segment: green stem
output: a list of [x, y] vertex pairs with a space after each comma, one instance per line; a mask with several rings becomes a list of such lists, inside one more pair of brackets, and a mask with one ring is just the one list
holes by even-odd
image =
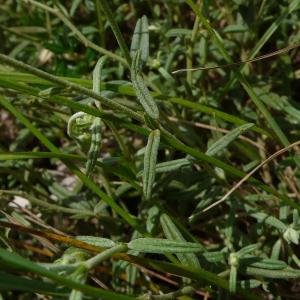
[[105, 47], [105, 31], [104, 24], [102, 18], [101, 8], [99, 4], [99, 1], [95, 0], [94, 1], [96, 9], [97, 18], [98, 22], [98, 29], [100, 40], [100, 45], [103, 47]]
[[123, 244], [119, 245], [117, 245], [100, 253], [99, 254], [84, 262], [83, 265], [89, 270], [95, 267], [102, 262], [113, 256], [113, 255], [118, 253], [127, 251], [128, 248], [127, 245]]
[[184, 296], [188, 296], [193, 294], [195, 293], [195, 289], [191, 286], [187, 286], [174, 292], [172, 292], [162, 295], [156, 295], [150, 296], [150, 299], [153, 300], [173, 300], [177, 298], [178, 297]]
[[[124, 210], [111, 198], [99, 188], [97, 184], [92, 181], [84, 174], [72, 163], [66, 160], [62, 160], [67, 167], [92, 191], [101, 199], [104, 201], [118, 214], [131, 226], [139, 231], [139, 232], [143, 233], [145, 232], [141, 227], [137, 220], [131, 215]], [[9, 111], [22, 123], [47, 147], [51, 152], [61, 154], [61, 151], [43, 134], [22, 114], [8, 101], [3, 97], [0, 96], [0, 104], [2, 105]]]
[[107, 0], [97, 0], [109, 23], [120, 47], [127, 62], [128, 66], [131, 66], [131, 57], [128, 48], [122, 35], [118, 25], [115, 20], [112, 12], [108, 4]]
[[22, 191], [14, 191], [4, 190], [0, 190], [0, 195], [10, 195], [23, 197], [27, 199], [31, 203], [41, 206], [50, 210], [71, 214], [86, 214], [94, 217], [94, 213], [91, 211], [79, 209], [75, 209], [63, 207], [58, 205], [49, 203], [45, 201], [38, 199]]
[[71, 90], [76, 91], [80, 93], [95, 99], [101, 102], [105, 105], [113, 109], [123, 112], [129, 116], [139, 121], [143, 122], [143, 117], [139, 114], [130, 109], [125, 106], [105, 97], [102, 96], [96, 93], [91, 90], [77, 84], [58, 77], [45, 72], [36, 68], [14, 59], [4, 54], [0, 54], [0, 61], [11, 66], [47, 80], [58, 85], [70, 88]]
[[[192, 61], [193, 53], [193, 47], [196, 39], [199, 26], [199, 18], [200, 17], [196, 16], [195, 20], [191, 37], [189, 41], [188, 42], [188, 46], [186, 59], [187, 69], [192, 69], [193, 67], [193, 59]], [[192, 72], [193, 71], [189, 70], [187, 72], [187, 81], [190, 86], [192, 86]]]
[[[289, 141], [271, 114], [257, 95], [246, 79], [239, 71], [235, 71], [235, 75], [238, 79], [248, 94], [251, 99], [255, 104], [268, 122], [270, 127], [273, 129], [278, 138], [281, 143], [285, 146], [289, 145]], [[222, 39], [218, 33], [213, 29], [208, 21], [202, 14], [202, 13], [194, 2], [193, 0], [186, 0], [187, 3], [192, 9], [211, 36], [214, 42], [218, 48], [220, 52], [224, 58], [229, 64], [233, 62], [231, 58], [226, 50]]]
[[46, 5], [33, 0], [21, 0], [26, 3], [30, 3], [52, 14], [53, 14], [61, 20], [72, 32], [85, 46], [93, 49], [98, 52], [118, 61], [124, 65], [126, 65], [126, 60], [125, 60], [121, 57], [97, 45], [86, 38], [76, 27], [58, 8], [52, 8]]

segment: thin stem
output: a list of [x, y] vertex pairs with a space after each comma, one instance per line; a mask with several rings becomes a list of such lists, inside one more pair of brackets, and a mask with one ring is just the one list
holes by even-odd
[[115, 20], [112, 12], [106, 0], [97, 0], [109, 23], [120, 47], [127, 62], [128, 66], [131, 66], [131, 57], [128, 48], [122, 35], [118, 25]]
[[[84, 174], [72, 163], [68, 161], [63, 159], [63, 163], [81, 180], [83, 184], [96, 194], [98, 197], [104, 201], [117, 213], [131, 226], [136, 229], [143, 234], [144, 232], [137, 220], [131, 215], [120, 207], [117, 203], [99, 188], [97, 184], [92, 181]], [[61, 154], [61, 151], [42, 133], [21, 113], [8, 101], [0, 95], [0, 104], [2, 105], [9, 111], [22, 123], [53, 153]]]
[[80, 93], [95, 99], [101, 102], [105, 105], [113, 109], [123, 112], [129, 116], [143, 123], [143, 117], [139, 114], [130, 109], [125, 106], [105, 97], [102, 96], [96, 93], [91, 90], [77, 84], [47, 73], [36, 68], [14, 59], [0, 53], [0, 61], [16, 68], [32, 74], [39, 77], [47, 80], [61, 86], [67, 87], [74, 91], [76, 91]]
[[105, 32], [104, 23], [102, 19], [102, 13], [101, 8], [99, 4], [99, 1], [95, 0], [94, 1], [96, 9], [97, 18], [98, 22], [98, 29], [100, 40], [100, 45], [103, 47], [105, 47], [105, 38], [104, 34]]
[[91, 41], [86, 38], [76, 27], [75, 25], [71, 23], [69, 19], [57, 8], [52, 8], [46, 5], [33, 0], [21, 0], [26, 3], [30, 3], [52, 14], [53, 14], [61, 20], [71, 31], [85, 46], [93, 49], [98, 52], [118, 61], [124, 65], [127, 65], [126, 60], [119, 56], [97, 45]]
[[[173, 122], [178, 122], [194, 126], [200, 128], [206, 129], [219, 132], [226, 133], [230, 132], [231, 131], [223, 128], [217, 127], [202, 123], [198, 122], [194, 122], [176, 118], [177, 117], [168, 117], [168, 121], [169, 120]], [[265, 151], [265, 147], [258, 143], [257, 143], [249, 138], [245, 137], [247, 136], [240, 135], [238, 138], [245, 141], [263, 151]]]
[[300, 145], [300, 141], [296, 141], [298, 142], [293, 143], [286, 147], [282, 149], [281, 149], [270, 156], [265, 160], [262, 162], [250, 172], [245, 176], [234, 186], [219, 200], [206, 208], [201, 212], [205, 212], [225, 201], [229, 196], [247, 180], [258, 170], [266, 164], [273, 160], [274, 159], [278, 156], [282, 154], [299, 145]]
[[191, 87], [192, 85], [192, 73], [191, 69], [193, 68], [193, 58], [192, 60], [193, 54], [193, 49], [194, 43], [196, 39], [199, 26], [199, 18], [200, 17], [196, 16], [195, 20], [191, 37], [189, 41], [188, 40], [187, 58], [186, 57], [187, 63], [187, 70], [188, 68], [187, 75], [187, 82], [188, 82]]
[[58, 205], [49, 203], [45, 201], [38, 199], [22, 191], [14, 191], [4, 190], [0, 190], [0, 195], [7, 195], [18, 196], [26, 198], [31, 203], [41, 206], [50, 210], [66, 213], [73, 214], [83, 213], [89, 215], [94, 216], [94, 213], [91, 211], [79, 209], [75, 209], [63, 207]]
[[150, 299], [153, 300], [173, 300], [177, 298], [178, 297], [183, 296], [187, 296], [191, 295], [195, 293], [195, 289], [191, 286], [187, 286], [174, 292], [172, 292], [162, 295], [156, 295], [150, 296]]
[[128, 245], [122, 244], [113, 247], [102, 252], [88, 260], [84, 262], [84, 266], [89, 270], [95, 267], [103, 261], [106, 260], [114, 255], [118, 253], [127, 251], [128, 247], [126, 246]]
[[[249, 83], [243, 75], [239, 71], [235, 71], [235, 75], [238, 79], [240, 83], [248, 94], [251, 99], [257, 107], [259, 111], [263, 114], [269, 125], [273, 130], [277, 136], [278, 140], [282, 143], [283, 146], [289, 146], [289, 141], [284, 133], [267, 108], [264, 104], [260, 99]], [[233, 63], [233, 62], [224, 45], [223, 39], [221, 37], [210, 24], [196, 5], [193, 0], [186, 0], [187, 4], [191, 7], [194, 12], [199, 18], [200, 21], [204, 26], [212, 37], [213, 41], [224, 58], [228, 63]]]

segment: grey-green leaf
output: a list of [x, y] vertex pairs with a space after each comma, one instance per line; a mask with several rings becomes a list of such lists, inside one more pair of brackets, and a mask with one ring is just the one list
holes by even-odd
[[286, 231], [284, 230], [288, 229], [288, 226], [283, 223], [283, 222], [276, 218], [272, 216], [270, 216], [262, 212], [257, 212], [259, 213], [254, 213], [250, 215], [255, 218], [260, 222], [262, 222], [278, 229], [281, 231]]
[[[164, 213], [160, 217], [160, 222], [164, 233], [167, 238], [167, 239], [176, 241], [185, 242], [186, 244], [186, 241], [181, 233], [177, 227], [168, 215]], [[189, 266], [200, 267], [200, 263], [198, 258], [197, 257], [194, 253], [186, 253], [182, 254], [177, 252], [176, 254], [178, 258], [183, 265]], [[198, 245], [202, 248], [202, 252], [204, 249], [199, 243]]]
[[193, 253], [202, 251], [202, 247], [200, 244], [196, 243], [184, 242], [165, 239], [155, 238], [140, 238], [131, 241], [128, 245], [128, 248], [134, 250], [141, 252], [148, 253], [156, 253], [160, 254], [169, 253]]
[[[161, 163], [158, 163], [156, 166], [155, 172], [158, 173], [162, 173], [176, 171], [183, 167], [191, 165], [191, 161], [185, 158], [181, 159], [178, 159], [165, 162]], [[142, 171], [138, 173], [137, 176], [138, 177], [142, 176], [143, 172]]]
[[155, 101], [153, 97], [151, 95], [144, 81], [142, 74], [140, 73], [141, 59], [141, 50], [137, 50], [134, 54], [133, 56], [131, 70], [131, 77], [132, 83], [138, 99], [141, 104], [146, 112], [150, 117], [154, 119], [158, 119], [159, 115], [159, 111]]
[[239, 260], [241, 266], [248, 266], [265, 269], [274, 270], [281, 270], [287, 268], [288, 266], [286, 263], [286, 262], [279, 260], [275, 259], [263, 258], [250, 255], [247, 255], [245, 256]]
[[219, 152], [223, 149], [225, 148], [237, 138], [240, 137], [238, 136], [251, 128], [255, 125], [252, 123], [248, 123], [243, 125], [242, 125], [234, 129], [218, 140], [212, 145], [209, 148], [206, 152], [207, 155], [212, 156], [216, 155]]
[[141, 53], [141, 61], [143, 65], [147, 62], [149, 55], [149, 34], [148, 21], [146, 16], [145, 15], [137, 21], [134, 32], [131, 44], [130, 52], [132, 57], [133, 57], [136, 51], [140, 49]]
[[[87, 156], [86, 169], [86, 175], [89, 177], [92, 173], [95, 167], [97, 159], [101, 146], [101, 139], [102, 141], [101, 133], [101, 129], [102, 125], [101, 118], [96, 117], [98, 118], [95, 118], [91, 127], [91, 131], [92, 131], [90, 148]], [[106, 59], [106, 56], [102, 56], [98, 61], [93, 71], [93, 91], [98, 94], [100, 94], [101, 90], [100, 90], [102, 71], [103, 65]], [[95, 100], [94, 102], [98, 109], [101, 109], [101, 106], [99, 102]]]
[[[98, 94], [100, 94], [101, 90], [100, 87], [102, 75], [102, 71], [103, 65], [104, 64], [106, 60], [106, 56], [102, 56], [98, 61], [94, 68], [93, 73], [93, 91]], [[98, 103], [98, 101], [94, 101], [97, 103]]]
[[76, 239], [83, 242], [90, 244], [94, 246], [105, 248], [110, 248], [115, 246], [116, 244], [115, 242], [109, 239], [105, 238], [90, 236], [76, 236]]
[[146, 200], [150, 200], [152, 193], [152, 189], [155, 179], [155, 171], [158, 151], [160, 140], [160, 132], [158, 129], [153, 131], [149, 134], [148, 141], [145, 152], [144, 157], [144, 161], [143, 182], [143, 193]]

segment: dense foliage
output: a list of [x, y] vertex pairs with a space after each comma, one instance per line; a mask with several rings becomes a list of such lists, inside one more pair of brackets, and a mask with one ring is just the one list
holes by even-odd
[[[298, 146], [300, 142], [300, 105], [297, 99], [299, 90], [300, 62], [298, 47], [300, 43], [300, 0], [260, 1], [241, 0], [223, 1], [170, 0], [166, 1], [78, 0], [68, 1], [2, 0], [0, 6], [0, 243], [0, 299], [199, 299], [299, 299], [300, 259], [299, 243], [300, 181]], [[250, 63], [235, 63], [255, 59]]]

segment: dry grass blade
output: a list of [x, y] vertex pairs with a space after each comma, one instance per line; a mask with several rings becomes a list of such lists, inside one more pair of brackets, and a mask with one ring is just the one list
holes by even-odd
[[206, 208], [203, 211], [202, 209], [202, 213], [203, 213], [222, 203], [223, 202], [236, 190], [246, 181], [258, 170], [265, 165], [280, 155], [297, 146], [300, 145], [300, 141], [296, 141], [298, 142], [293, 143], [286, 147], [276, 152], [270, 156], [265, 160], [262, 162], [250, 172], [245, 176], [233, 187], [219, 200]]
[[267, 59], [276, 56], [284, 54], [292, 50], [300, 47], [300, 43], [296, 43], [298, 44], [290, 45], [288, 46], [278, 50], [260, 56], [253, 59], [246, 60], [227, 64], [217, 65], [219, 66], [207, 67], [199, 67], [195, 68], [181, 69], [173, 71], [172, 74], [175, 74], [181, 72], [195, 71], [202, 70], [211, 70], [215, 69], [232, 67], [237, 66], [242, 64], [251, 63], [261, 60]]

